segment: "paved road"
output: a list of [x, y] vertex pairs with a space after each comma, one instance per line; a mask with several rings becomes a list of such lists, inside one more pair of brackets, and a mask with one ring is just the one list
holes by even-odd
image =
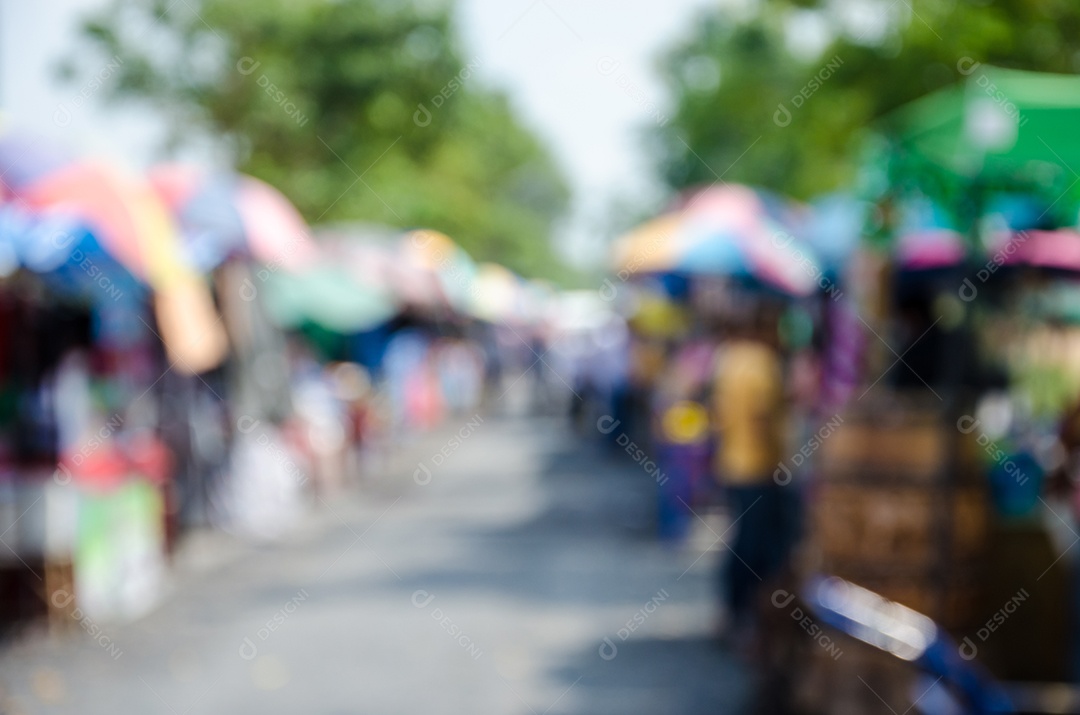
[[[132, 624], [100, 624], [121, 652], [116, 658], [78, 629], [67, 635], [26, 637], [0, 654], [0, 713], [172, 714], [301, 713], [333, 715], [358, 713], [629, 714], [745, 712], [748, 676], [738, 662], [707, 640], [711, 613], [711, 578], [717, 554], [693, 547], [671, 552], [651, 539], [652, 479], [626, 457], [571, 438], [559, 421], [491, 417], [456, 447], [446, 445], [451, 432], [430, 436], [408, 448], [414, 457], [354, 493], [330, 499], [289, 544], [253, 548], [217, 534], [190, 544], [175, 588], [160, 607]], [[420, 459], [431, 469], [431, 482], [420, 487], [412, 476]], [[445, 459], [432, 459], [444, 447]]]

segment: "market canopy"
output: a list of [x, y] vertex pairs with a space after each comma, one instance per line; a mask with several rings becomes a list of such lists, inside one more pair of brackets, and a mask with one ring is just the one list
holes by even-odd
[[391, 296], [371, 286], [360, 283], [344, 266], [324, 262], [301, 273], [271, 273], [266, 281], [268, 310], [275, 321], [287, 328], [298, 328], [307, 323], [313, 323], [337, 333], [350, 334], [369, 330], [393, 317], [398, 309]]
[[173, 213], [183, 234], [189, 260], [201, 270], [211, 270], [233, 253], [243, 253], [271, 265], [289, 270], [299, 270], [314, 260], [316, 250], [305, 222], [293, 204], [275, 188], [251, 176], [229, 172], [213, 172], [182, 164], [164, 164], [153, 168], [147, 177], [161, 199]]
[[494, 323], [509, 323], [520, 322], [524, 319], [523, 300], [523, 284], [521, 279], [509, 269], [499, 264], [488, 262], [478, 264], [473, 289], [470, 295], [470, 313], [479, 319]]
[[227, 339], [218, 320], [208, 288], [184, 258], [175, 225], [166, 208], [148, 184], [139, 177], [105, 164], [82, 162], [61, 167], [39, 177], [18, 190], [17, 198], [23, 206], [41, 215], [61, 218], [84, 225], [117, 262], [154, 289], [154, 307], [160, 334], [173, 364], [183, 372], [200, 373], [219, 365], [227, 352]]
[[908, 169], [918, 170], [920, 163], [941, 167], [964, 179], [979, 179], [988, 184], [1041, 185], [1049, 189], [1064, 182], [1063, 189], [1073, 182], [1075, 168], [1080, 164], [1080, 76], [1039, 73], [972, 64], [966, 81], [926, 96], [902, 107], [885, 118], [881, 125], [897, 144]]
[[443, 295], [448, 303], [458, 311], [468, 311], [472, 303], [472, 296], [476, 289], [477, 267], [470, 255], [444, 233], [430, 229], [417, 229], [406, 233], [402, 240], [401, 247], [406, 260], [436, 276]]
[[358, 222], [315, 227], [319, 248], [325, 259], [338, 265], [351, 274], [353, 280], [391, 297], [400, 310], [415, 308], [423, 310], [442, 310], [448, 306], [448, 299], [435, 263], [427, 263], [428, 259], [410, 250], [412, 242], [399, 228]]
[[802, 211], [796, 205], [770, 193], [735, 184], [711, 187], [688, 194], [680, 207], [640, 226], [617, 240], [614, 247], [614, 268], [624, 280], [633, 274], [671, 272], [698, 275], [748, 277], [792, 295], [806, 295], [813, 292], [823, 274], [813, 250], [796, 235]]

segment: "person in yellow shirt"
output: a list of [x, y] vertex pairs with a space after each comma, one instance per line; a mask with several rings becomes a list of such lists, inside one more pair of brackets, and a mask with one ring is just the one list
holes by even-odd
[[782, 459], [785, 412], [783, 370], [780, 357], [773, 343], [777, 331], [770, 321], [759, 319], [753, 323], [738, 326], [720, 350], [714, 375], [712, 405], [718, 447], [715, 453], [714, 474], [726, 493], [735, 536], [720, 570], [720, 580], [729, 628], [733, 631], [753, 631], [756, 598], [762, 583], [783, 564], [788, 530], [781, 487], [772, 478]]

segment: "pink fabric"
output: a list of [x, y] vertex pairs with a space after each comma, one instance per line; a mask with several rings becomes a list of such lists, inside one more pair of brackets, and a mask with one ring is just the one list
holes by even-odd
[[1064, 229], [1053, 231], [1042, 231], [1034, 230], [1013, 234], [1009, 242], [1004, 242], [994, 255], [1000, 255], [1005, 264], [1018, 264], [1077, 271], [1080, 272], [1080, 233], [1071, 229]]
[[932, 229], [902, 235], [898, 241], [897, 257], [900, 265], [908, 269], [927, 269], [951, 266], [961, 262], [967, 254], [963, 236], [957, 232], [949, 229]]

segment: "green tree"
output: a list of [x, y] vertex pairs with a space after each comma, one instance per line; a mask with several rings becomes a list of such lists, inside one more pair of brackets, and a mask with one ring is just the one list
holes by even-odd
[[477, 60], [462, 60], [447, 4], [374, 0], [185, 0], [116, 0], [105, 10], [86, 20], [84, 34], [95, 56], [120, 60], [110, 98], [148, 102], [170, 119], [168, 150], [211, 138], [238, 168], [282, 188], [310, 222], [369, 220], [404, 227], [426, 226], [445, 231], [479, 259], [499, 261], [526, 274], [558, 277], [549, 240], [551, 225], [565, 208], [569, 192], [547, 151], [516, 117], [504, 96], [480, 86]]
[[[962, 58], [1010, 68], [1069, 73], [1080, 70], [1080, 6], [1068, 0], [978, 0], [889, 2], [885, 0], [839, 3], [826, 0], [761, 0], [748, 12], [727, 6], [705, 12], [692, 35], [669, 51], [661, 64], [677, 107], [671, 122], [658, 133], [659, 163], [666, 182], [675, 189], [722, 179], [762, 185], [804, 198], [853, 184], [857, 173], [859, 141], [867, 128], [894, 108], [963, 78]], [[818, 48], [806, 48], [816, 36], [821, 38]]]

